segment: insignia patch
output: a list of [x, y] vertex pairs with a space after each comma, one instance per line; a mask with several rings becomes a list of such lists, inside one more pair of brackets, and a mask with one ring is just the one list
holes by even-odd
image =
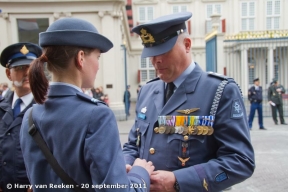
[[239, 99], [237, 99], [233, 101], [231, 111], [231, 118], [238, 119], [242, 118], [243, 116], [243, 110], [241, 105]]
[[145, 107], [141, 109], [141, 113], [144, 113], [145, 114], [147, 110], [147, 107]]
[[216, 174], [215, 181], [217, 182], [221, 182], [228, 179], [228, 177], [226, 173], [224, 172], [221, 173], [217, 175]]
[[146, 119], [146, 115], [141, 113], [138, 113], [138, 118], [140, 118], [144, 120]]

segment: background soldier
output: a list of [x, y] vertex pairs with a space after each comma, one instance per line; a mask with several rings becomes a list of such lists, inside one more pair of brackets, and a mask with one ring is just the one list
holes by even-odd
[[283, 115], [283, 105], [282, 94], [286, 93], [285, 92], [285, 90], [283, 86], [279, 84], [278, 80], [274, 78], [272, 82], [272, 84], [268, 89], [268, 100], [271, 106], [272, 111], [272, 115], [275, 125], [279, 124], [278, 123], [277, 116], [277, 111], [278, 109], [281, 124], [286, 125]]
[[[0, 161], [2, 164], [0, 167], [0, 190], [6, 191], [21, 192], [27, 191], [27, 189], [14, 189], [14, 184], [29, 184], [19, 142], [19, 133], [23, 117], [27, 109], [31, 107], [34, 102], [29, 83], [28, 76], [28, 69], [31, 61], [40, 56], [42, 52], [41, 48], [34, 44], [28, 43], [17, 43], [9, 46], [4, 49], [0, 57], [1, 65], [6, 68], [6, 73], [7, 77], [12, 83], [14, 87], [14, 91], [8, 97], [4, 98], [0, 101]], [[11, 188], [6, 184], [11, 184]]]
[[252, 129], [252, 125], [256, 109], [258, 112], [258, 118], [259, 126], [260, 130], [266, 130], [263, 125], [263, 120], [262, 103], [263, 98], [262, 93], [262, 86], [259, 86], [260, 82], [259, 83], [259, 78], [257, 78], [253, 80], [254, 84], [248, 91], [248, 98], [251, 104], [250, 110], [249, 121], [249, 128]]

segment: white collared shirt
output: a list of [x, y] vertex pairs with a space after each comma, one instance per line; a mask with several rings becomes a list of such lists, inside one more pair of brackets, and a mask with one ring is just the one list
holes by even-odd
[[[20, 111], [22, 111], [31, 103], [33, 99], [33, 95], [31, 91], [30, 93], [21, 97], [22, 103], [20, 105]], [[12, 109], [14, 109], [14, 106], [17, 99], [19, 98], [17, 94], [16, 93], [15, 91], [14, 94], [12, 104]]]

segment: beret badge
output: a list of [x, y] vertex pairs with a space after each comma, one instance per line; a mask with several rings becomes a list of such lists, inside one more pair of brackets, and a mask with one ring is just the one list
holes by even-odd
[[155, 41], [155, 40], [153, 36], [149, 33], [147, 33], [147, 30], [142, 28], [140, 31], [141, 35], [140, 36], [144, 44], [151, 43], [151, 44], [156, 42]]

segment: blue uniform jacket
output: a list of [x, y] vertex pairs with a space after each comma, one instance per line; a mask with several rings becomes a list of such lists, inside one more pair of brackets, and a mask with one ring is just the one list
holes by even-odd
[[[23, 117], [26, 110], [32, 106], [32, 103], [28, 106], [13, 120], [13, 112], [11, 107], [14, 93], [8, 95], [10, 96], [0, 101], [0, 188], [5, 191], [12, 191], [6, 188], [8, 183], [13, 185], [16, 184], [29, 184], [29, 180], [28, 180], [24, 163], [22, 152], [20, 146], [19, 138], [19, 134]], [[27, 189], [20, 188], [16, 189], [13, 189], [14, 192], [19, 191], [27, 191]]]
[[[59, 164], [69, 176], [75, 180], [80, 185], [88, 191], [99, 191], [99, 187], [103, 187], [101, 191], [149, 191], [150, 185], [150, 181], [148, 173], [143, 167], [135, 166], [127, 175], [119, 137], [116, 120], [111, 110], [104, 104], [95, 99], [88, 96], [72, 87], [64, 85], [50, 85], [47, 101], [42, 105], [33, 105], [33, 116], [34, 122], [40, 133]], [[52, 169], [44, 156], [33, 139], [28, 132], [28, 120], [31, 109], [29, 109], [24, 117], [20, 135], [20, 142], [29, 179], [33, 187], [33, 192], [67, 191], [71, 192], [74, 190], [63, 188], [62, 184], [65, 185]], [[138, 187], [137, 189], [130, 188], [133, 183]], [[41, 187], [45, 189], [36, 189]]]
[[[132, 164], [135, 158], [140, 157], [153, 162], [156, 170], [164, 170], [173, 171], [180, 186], [180, 192], [196, 191], [200, 192], [204, 191], [217, 192], [246, 179], [252, 175], [255, 166], [254, 161], [254, 153], [251, 145], [249, 129], [241, 93], [238, 87], [233, 80], [230, 79], [223, 92], [215, 118], [214, 125], [214, 132], [211, 136], [205, 135], [189, 135], [187, 153], [190, 158], [183, 167], [178, 158], [182, 153], [182, 142], [185, 141], [183, 135], [177, 134], [158, 134], [154, 133], [153, 129], [157, 120], [158, 116], [169, 115], [184, 116], [175, 110], [186, 109], [201, 108], [189, 116], [199, 116], [210, 115], [210, 111], [215, 94], [218, 86], [223, 79], [206, 73], [197, 64], [191, 73], [176, 90], [163, 108], [164, 92], [164, 82], [160, 80], [153, 81], [142, 87], [137, 101], [136, 110], [137, 115], [135, 123], [130, 132], [128, 141], [123, 148], [124, 156], [127, 164]], [[140, 147], [136, 146], [137, 136], [137, 127], [141, 135], [140, 142]], [[150, 148], [154, 148], [155, 152], [153, 155], [149, 153]], [[235, 103], [241, 105], [236, 108]], [[142, 116], [145, 111], [145, 117]]]
[[255, 102], [260, 103], [261, 103], [263, 99], [262, 92], [262, 88], [260, 85], [257, 91], [255, 87], [256, 86], [252, 86], [248, 91], [248, 98], [251, 103]]

